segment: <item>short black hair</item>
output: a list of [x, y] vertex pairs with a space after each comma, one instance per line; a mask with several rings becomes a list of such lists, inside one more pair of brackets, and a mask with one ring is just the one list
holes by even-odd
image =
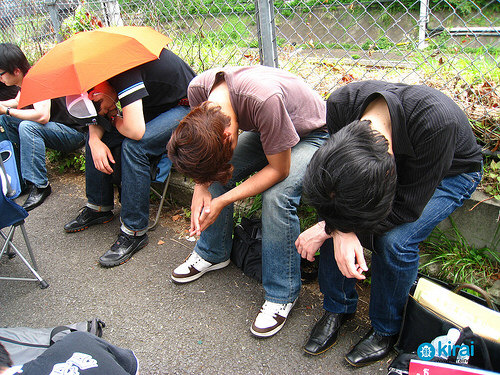
[[361, 121], [357, 120], [344, 127], [334, 134], [330, 138], [314, 155], [307, 169], [304, 181], [304, 193], [306, 201], [316, 209], [321, 219], [325, 220], [325, 231], [330, 234], [337, 229], [342, 232], [373, 233], [381, 232], [381, 223], [391, 212], [397, 182], [395, 161], [393, 156], [389, 152], [389, 145], [387, 139], [381, 134], [370, 127], [371, 122], [366, 120]]
[[12, 367], [13, 364], [9, 354], [3, 345], [0, 342], [0, 369], [7, 367], [6, 368]]
[[22, 51], [17, 45], [10, 43], [0, 43], [0, 68], [9, 73], [13, 74], [15, 69], [19, 68], [22, 72], [25, 76], [31, 67], [26, 57]]

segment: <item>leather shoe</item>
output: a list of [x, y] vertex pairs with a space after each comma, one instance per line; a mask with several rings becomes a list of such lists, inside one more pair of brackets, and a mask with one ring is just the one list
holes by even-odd
[[312, 329], [309, 339], [303, 349], [307, 354], [314, 355], [318, 355], [328, 350], [336, 344], [339, 331], [341, 326], [348, 320], [352, 318], [355, 314], [333, 313], [325, 310], [325, 313]]
[[104, 267], [112, 267], [120, 265], [126, 262], [138, 251], [144, 247], [148, 244], [148, 238], [147, 234], [140, 236], [131, 236], [121, 231], [116, 241], [106, 253], [99, 258], [99, 263]]
[[112, 211], [108, 211], [104, 212], [96, 211], [88, 207], [84, 207], [76, 218], [64, 225], [65, 232], [72, 233], [87, 229], [91, 225], [107, 223], [113, 219], [114, 215]]
[[365, 366], [378, 361], [387, 356], [392, 349], [396, 342], [398, 335], [387, 336], [383, 336], [379, 334], [372, 328], [353, 348], [345, 357], [346, 361], [351, 365], [357, 367]]
[[39, 188], [32, 184], [29, 189], [29, 194], [26, 200], [22, 206], [27, 212], [37, 207], [42, 204], [47, 197], [51, 194], [51, 188], [50, 183], [47, 187], [43, 188]]

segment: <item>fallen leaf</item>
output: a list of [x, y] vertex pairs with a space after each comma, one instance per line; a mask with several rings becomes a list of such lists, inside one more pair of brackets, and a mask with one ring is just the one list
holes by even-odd
[[163, 240], [159, 240], [157, 244], [159, 245], [163, 245], [165, 242]]

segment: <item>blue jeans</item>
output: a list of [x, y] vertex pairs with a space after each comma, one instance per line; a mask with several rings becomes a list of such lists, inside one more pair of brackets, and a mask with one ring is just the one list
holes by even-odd
[[[404, 307], [410, 288], [417, 276], [419, 261], [419, 243], [426, 239], [435, 227], [468, 199], [476, 188], [482, 177], [482, 172], [472, 172], [443, 179], [424, 209], [421, 215], [416, 221], [398, 226], [380, 236], [374, 237], [374, 247], [372, 255], [371, 272], [371, 285], [369, 314], [373, 328], [380, 334], [385, 336], [397, 334], [400, 329]], [[321, 291], [324, 295], [324, 306], [325, 310], [336, 313], [353, 313], [356, 309], [358, 296], [355, 289], [356, 279], [350, 279], [343, 276], [339, 270], [335, 261], [332, 241], [330, 238], [321, 248], [320, 254], [319, 281]]]
[[[173, 131], [183, 117], [189, 113], [189, 107], [183, 106], [177, 106], [161, 114], [147, 123], [144, 136], [138, 141], [125, 138], [118, 133], [106, 133], [102, 140], [111, 148], [116, 147], [121, 148], [121, 231], [131, 235], [141, 235], [147, 232], [149, 221], [149, 209], [151, 174], [151, 161], [162, 154], [166, 152], [166, 146]], [[98, 210], [105, 211], [113, 209], [114, 200], [113, 177], [96, 170], [92, 160], [92, 156], [87, 142], [86, 185], [86, 191], [88, 202], [88, 207]]]
[[42, 124], [32, 121], [18, 119], [10, 116], [2, 115], [0, 118], [0, 126], [3, 126], [7, 131], [9, 138], [15, 146], [20, 148], [20, 161], [21, 173], [24, 180], [32, 183], [40, 189], [49, 185], [45, 160], [45, 155], [46, 147], [63, 152], [70, 152], [83, 146], [85, 141], [84, 134], [70, 127], [60, 123], [52, 122]]
[[[294, 243], [300, 233], [300, 225], [296, 210], [301, 198], [303, 178], [309, 161], [318, 148], [329, 138], [326, 132], [316, 131], [302, 138], [299, 143], [292, 148], [290, 172], [287, 178], [262, 193], [262, 276], [266, 301], [278, 303], [288, 303], [294, 301], [298, 296], [301, 287], [300, 262], [300, 257], [295, 247]], [[252, 132], [244, 132], [238, 136], [238, 142], [232, 158], [231, 163], [234, 167], [233, 175], [228, 184], [213, 183], [209, 189], [213, 197], [219, 196], [234, 187], [236, 183], [265, 167], [268, 163], [261, 144], [259, 134]], [[195, 247], [196, 253], [209, 262], [218, 263], [227, 260], [230, 256], [232, 245], [233, 217], [233, 203], [223, 209], [214, 223], [203, 232]]]

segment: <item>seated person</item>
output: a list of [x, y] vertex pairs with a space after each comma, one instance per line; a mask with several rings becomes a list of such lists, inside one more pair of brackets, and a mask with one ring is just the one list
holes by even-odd
[[[24, 210], [29, 211], [42, 204], [51, 193], [51, 187], [48, 180], [45, 159], [46, 147], [64, 152], [70, 152], [84, 145], [85, 139], [82, 126], [67, 113], [64, 98], [51, 99], [33, 104], [32, 108], [17, 109], [20, 94], [20, 90], [15, 98], [0, 102], [0, 126], [6, 130], [9, 138], [20, 153], [20, 167], [22, 178], [29, 186], [29, 194], [23, 205]], [[25, 55], [17, 45], [6, 43], [0, 43], [0, 79], [5, 85], [22, 87], [22, 82], [30, 67]]]
[[[86, 187], [87, 205], [76, 217], [64, 226], [65, 232], [72, 233], [84, 230], [93, 225], [112, 221], [114, 204], [113, 172], [121, 173], [121, 230], [115, 243], [99, 259], [100, 266], [111, 267], [125, 263], [139, 250], [148, 244], [149, 205], [152, 161], [166, 152], [166, 145], [173, 131], [184, 116], [190, 111], [185, 101], [188, 84], [196, 74], [181, 58], [165, 48], [157, 59], [138, 66], [115, 76], [91, 89], [88, 94], [89, 99], [93, 101], [99, 115], [106, 116], [112, 120], [113, 126], [108, 132], [98, 124], [89, 126], [89, 135], [86, 146]], [[121, 171], [115, 171], [115, 159], [111, 150], [115, 148], [121, 149]], [[123, 117], [118, 113], [117, 102], [120, 101]]]
[[302, 257], [312, 261], [317, 250], [321, 247], [319, 274], [320, 289], [324, 296], [324, 314], [312, 330], [304, 349], [307, 354], [316, 355], [323, 353], [335, 344], [341, 325], [355, 313], [357, 302], [356, 281], [365, 279], [363, 272], [368, 270], [363, 251], [363, 246], [373, 251], [371, 262], [371, 291], [369, 315], [372, 327], [344, 358], [353, 366], [364, 366], [384, 358], [391, 350], [396, 341], [401, 326], [404, 306], [411, 286], [416, 279], [419, 263], [419, 243], [427, 238], [436, 225], [446, 218], [472, 194], [481, 180], [482, 170], [481, 152], [466, 115], [453, 100], [437, 90], [426, 86], [416, 86], [375, 81], [353, 82], [333, 92], [327, 100], [327, 125], [332, 137], [312, 158], [305, 177], [304, 190], [310, 204], [314, 206], [323, 221], [303, 232], [296, 241], [297, 248]]
[[79, 374], [84, 375], [139, 375], [139, 362], [131, 350], [119, 348], [89, 333], [78, 331], [69, 334], [49, 347], [38, 357], [22, 365], [12, 367], [12, 362], [4, 346], [0, 343], [0, 375], [12, 375], [16, 374], [29, 375]]
[[168, 145], [168, 154], [177, 170], [196, 181], [191, 208], [191, 235], [201, 235], [194, 250], [187, 260], [173, 271], [171, 277], [176, 283], [187, 283], [198, 279], [207, 272], [223, 268], [229, 264], [232, 245], [233, 219], [233, 202], [262, 193], [262, 278], [266, 301], [250, 328], [252, 335], [259, 337], [271, 337], [282, 328], [299, 295], [301, 285], [300, 262], [294, 243], [300, 232], [300, 225], [297, 210], [300, 201], [304, 173], [311, 157], [328, 137], [325, 125], [325, 101], [301, 79], [283, 70], [260, 66], [247, 67], [230, 67], [208, 70], [193, 80], [189, 87], [188, 96], [193, 110], [180, 123]]

